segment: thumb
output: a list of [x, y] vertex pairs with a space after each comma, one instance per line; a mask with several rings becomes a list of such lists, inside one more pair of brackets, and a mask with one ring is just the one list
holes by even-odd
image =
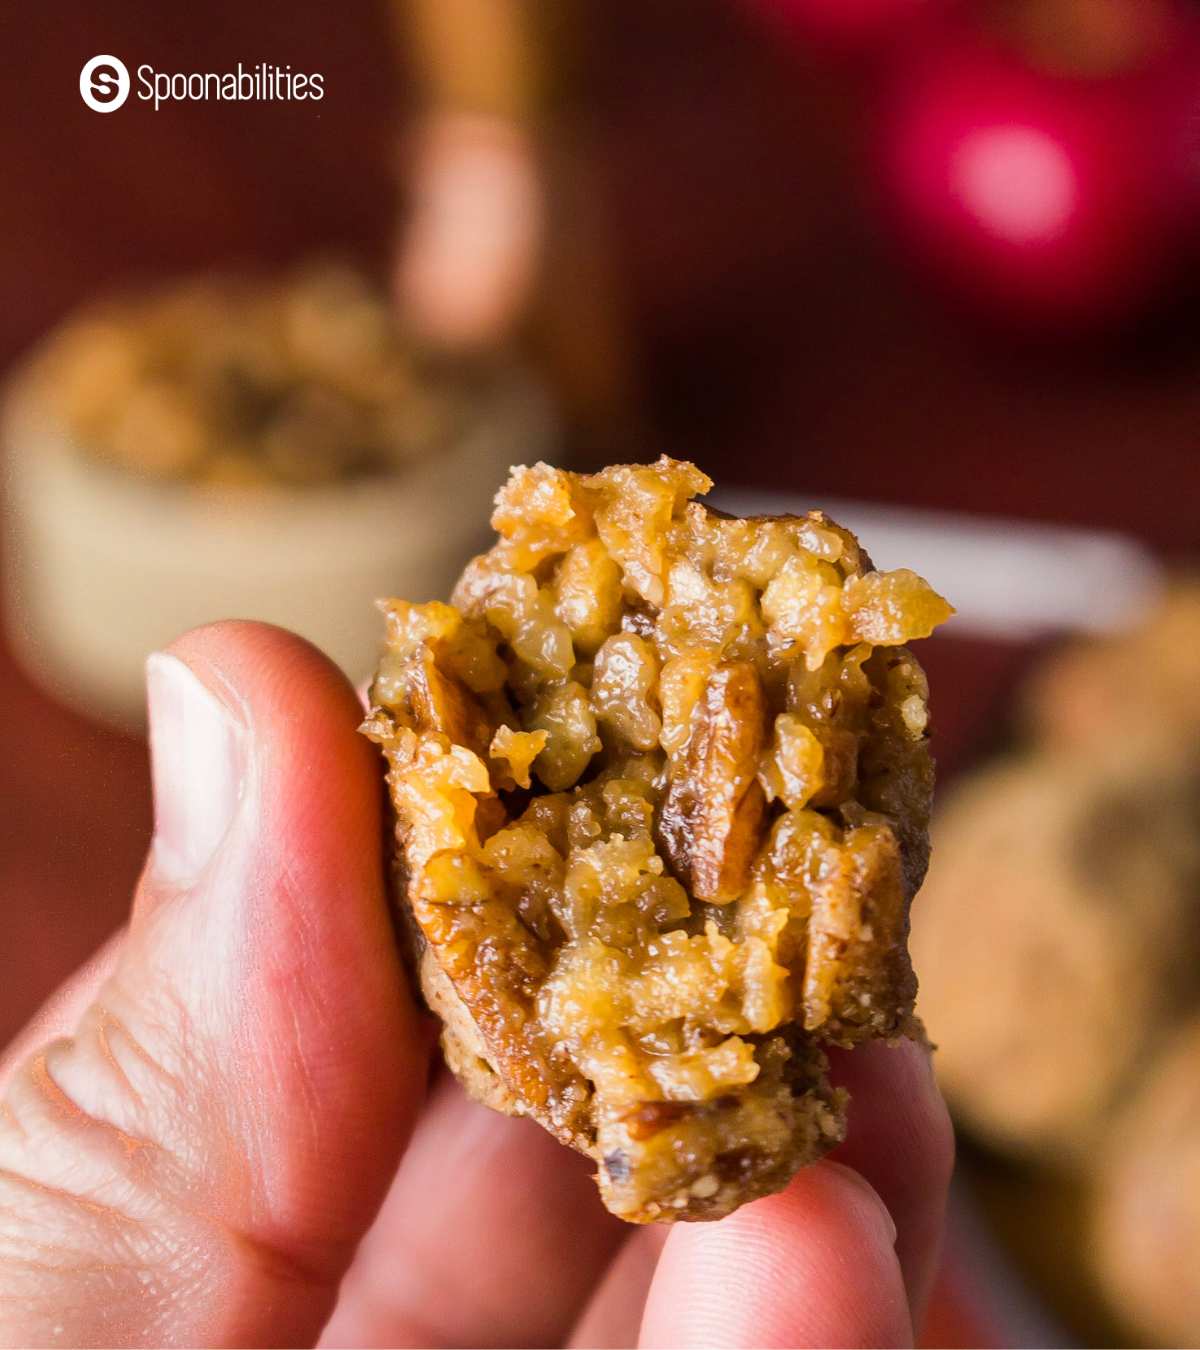
[[330, 1311], [339, 1280], [393, 1173], [425, 1080], [425, 1050], [396, 953], [382, 881], [379, 778], [369, 746], [354, 733], [359, 711], [352, 689], [323, 657], [302, 641], [263, 625], [229, 623], [195, 631], [147, 663], [157, 832], [116, 961], [68, 1036], [41, 1045], [12, 1073], [0, 1111], [0, 1344], [284, 1344], [313, 1340]]

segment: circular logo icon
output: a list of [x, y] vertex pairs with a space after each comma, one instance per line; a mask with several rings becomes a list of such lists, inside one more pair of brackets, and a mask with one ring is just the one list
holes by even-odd
[[130, 89], [130, 77], [127, 67], [120, 59], [110, 55], [97, 55], [86, 62], [80, 73], [79, 90], [84, 103], [91, 109], [99, 113], [109, 113], [121, 107], [127, 100]]

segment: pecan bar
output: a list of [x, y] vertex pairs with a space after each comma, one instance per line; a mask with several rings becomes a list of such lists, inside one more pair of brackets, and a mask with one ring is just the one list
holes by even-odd
[[911, 571], [875, 572], [852, 535], [823, 516], [732, 519], [691, 500], [712, 485], [695, 466], [664, 458], [649, 466], [614, 466], [587, 477], [541, 465], [516, 469], [496, 500], [496, 546], [468, 565], [450, 604], [383, 602], [388, 634], [364, 731], [384, 748], [396, 821], [396, 885], [425, 999], [442, 1020], [445, 1058], [475, 1096], [502, 1111], [526, 1114], [598, 1163], [598, 1183], [609, 1210], [630, 1221], [715, 1218], [782, 1185], [843, 1137], [844, 1099], [828, 1082], [823, 1047], [900, 1034], [908, 1027], [916, 987], [906, 948], [909, 906], [926, 868], [931, 779], [926, 680], [904, 643], [927, 634], [952, 610]]

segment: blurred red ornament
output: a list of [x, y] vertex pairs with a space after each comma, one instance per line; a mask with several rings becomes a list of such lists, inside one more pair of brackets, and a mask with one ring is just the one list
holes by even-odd
[[[1063, 53], [1033, 41], [1041, 27], [995, 33], [962, 20], [923, 30], [898, 58], [878, 107], [878, 160], [886, 210], [914, 255], [956, 294], [1000, 319], [1036, 329], [1108, 326], [1142, 310], [1177, 267], [1196, 207], [1192, 150], [1200, 45], [1182, 13], [1152, 0], [1081, 0], [1093, 15], [1121, 11], [1124, 27], [1109, 22], [1101, 41], [1068, 45], [1066, 67], [1054, 59]], [[1087, 58], [1087, 71], [1070, 67], [1071, 55]], [[1075, 4], [1075, 17], [1087, 23], [1089, 11]]]
[[844, 55], [869, 53], [894, 37], [908, 23], [933, 11], [947, 8], [953, 0], [748, 0], [751, 6], [790, 31], [799, 39]]

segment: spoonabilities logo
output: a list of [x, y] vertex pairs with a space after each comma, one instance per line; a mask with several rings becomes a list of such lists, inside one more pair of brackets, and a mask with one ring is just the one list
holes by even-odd
[[90, 109], [99, 113], [109, 113], [121, 107], [127, 100], [130, 90], [130, 77], [128, 69], [120, 59], [110, 55], [97, 55], [86, 62], [79, 75], [79, 87], [81, 98]]

